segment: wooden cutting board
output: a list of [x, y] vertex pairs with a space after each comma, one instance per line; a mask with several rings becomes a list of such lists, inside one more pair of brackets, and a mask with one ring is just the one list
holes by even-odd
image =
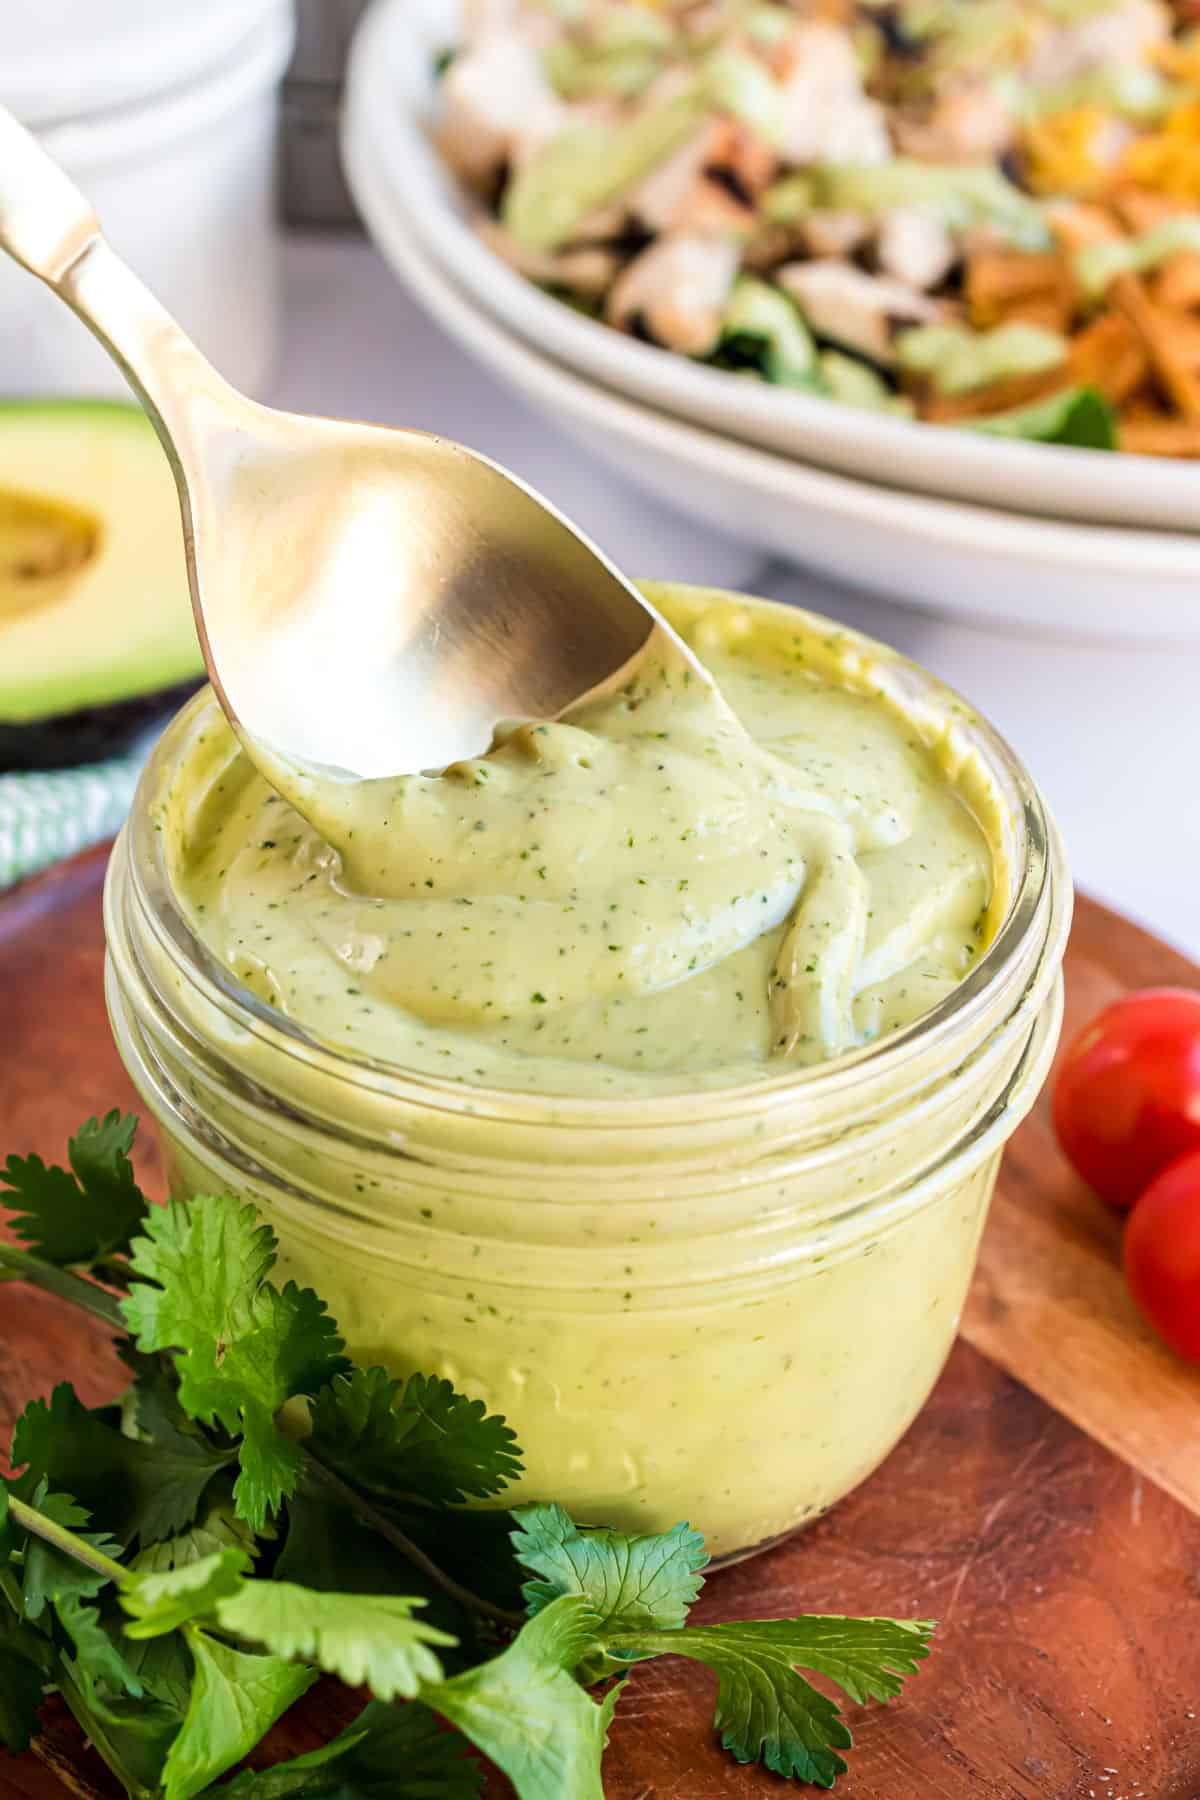
[[[1177, 1364], [1139, 1325], [1120, 1282], [1117, 1221], [1075, 1182], [1056, 1152], [1044, 1102], [1014, 1140], [1005, 1163], [960, 1341], [926, 1410], [885, 1466], [834, 1512], [787, 1546], [711, 1579], [701, 1610], [717, 1618], [816, 1610], [934, 1616], [941, 1621], [933, 1657], [895, 1706], [861, 1711], [841, 1800], [1200, 1800], [1200, 1373]], [[110, 1040], [103, 1009], [99, 888], [105, 857], [94, 852], [0, 901], [0, 1149], [60, 1155], [68, 1132], [88, 1113], [136, 1102]], [[636, 1671], [622, 1700], [604, 1769], [609, 1800], [762, 1800], [800, 1790], [724, 1757], [711, 1736], [711, 1685], [703, 1671], [672, 1659]], [[114, 1391], [121, 1378], [102, 1331], [22, 1286], [0, 1287], [0, 1430], [31, 1396], [68, 1373], [90, 1401]], [[1152, 984], [1200, 985], [1200, 970], [1128, 922], [1081, 900], [1067, 963], [1067, 1032], [1125, 989]], [[0, 1800], [53, 1800], [64, 1782], [88, 1796], [115, 1791], [68, 1718], [53, 1709], [39, 1755], [0, 1759]], [[320, 1688], [273, 1735], [274, 1755], [309, 1747], [331, 1727], [337, 1700]], [[150, 1144], [142, 1145], [142, 1175], [152, 1187], [160, 1178]]]

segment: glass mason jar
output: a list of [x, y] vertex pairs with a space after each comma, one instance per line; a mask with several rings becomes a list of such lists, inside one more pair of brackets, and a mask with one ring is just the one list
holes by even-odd
[[172, 1190], [181, 1195], [230, 1190], [250, 1199], [279, 1234], [281, 1271], [324, 1295], [356, 1360], [440, 1374], [510, 1420], [523, 1446], [526, 1474], [503, 1500], [555, 1498], [584, 1520], [652, 1531], [688, 1518], [720, 1559], [748, 1553], [821, 1514], [881, 1462], [922, 1406], [948, 1354], [967, 1289], [1003, 1145], [1035, 1100], [1056, 1044], [1071, 890], [1058, 835], [1027, 775], [1000, 739], [915, 664], [890, 662], [887, 677], [911, 717], [944, 745], [961, 776], [986, 782], [1004, 814], [1011, 903], [996, 936], [962, 983], [918, 1022], [827, 1066], [792, 1070], [725, 1090], [619, 1098], [553, 1099], [441, 1081], [329, 1046], [246, 990], [196, 937], [171, 887], [169, 848], [152, 812], [212, 704], [200, 695], [163, 735], [112, 859], [106, 888], [107, 997], [118, 1048], [161, 1137]]

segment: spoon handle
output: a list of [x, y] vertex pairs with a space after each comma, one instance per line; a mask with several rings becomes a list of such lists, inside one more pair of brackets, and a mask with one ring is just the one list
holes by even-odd
[[21, 124], [5, 109], [0, 108], [0, 244], [18, 261], [53, 287], [58, 287], [65, 272], [99, 235], [99, 223], [87, 200]]
[[183, 486], [177, 452], [194, 468], [197, 460], [189, 456], [200, 398], [218, 392], [223, 401], [234, 402], [234, 394], [150, 292], [107, 245], [91, 204], [35, 139], [6, 109], [0, 107], [0, 247], [45, 283], [77, 313], [121, 369], [150, 414]]

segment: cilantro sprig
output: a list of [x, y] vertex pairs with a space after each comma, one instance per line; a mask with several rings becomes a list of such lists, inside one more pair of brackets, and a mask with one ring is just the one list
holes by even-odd
[[238, 1441], [239, 1474], [233, 1493], [238, 1512], [257, 1532], [298, 1484], [303, 1468], [302, 1450], [277, 1426], [277, 1414], [289, 1399], [315, 1396], [347, 1366], [336, 1326], [316, 1294], [289, 1282], [282, 1290], [266, 1279], [276, 1260], [276, 1237], [257, 1221], [254, 1208], [223, 1195], [197, 1207], [173, 1200], [143, 1216], [143, 1233], [132, 1242], [129, 1268], [137, 1278], [121, 1308], [138, 1351], [175, 1353], [179, 1405], [190, 1418], [208, 1426], [219, 1426]]
[[[557, 1504], [463, 1512], [464, 1501], [496, 1501], [522, 1470], [521, 1451], [508, 1424], [437, 1377], [352, 1366], [325, 1304], [310, 1290], [273, 1282], [277, 1242], [249, 1206], [228, 1195], [148, 1207], [129, 1163], [135, 1123], [114, 1113], [87, 1123], [69, 1143], [69, 1169], [11, 1156], [1, 1174], [20, 1247], [0, 1241], [0, 1278], [26, 1279], [93, 1312], [115, 1329], [132, 1381], [117, 1403], [87, 1409], [67, 1382], [29, 1404], [13, 1431], [11, 1478], [0, 1481], [0, 1745], [19, 1753], [33, 1740], [46, 1694], [58, 1692], [133, 1800], [469, 1800], [480, 1793], [484, 1762], [504, 1771], [521, 1800], [603, 1800], [603, 1748], [624, 1684], [640, 1661], [671, 1654], [705, 1665], [717, 1679], [714, 1727], [735, 1759], [829, 1789], [843, 1771], [851, 1737], [840, 1706], [806, 1677], [818, 1673], [856, 1704], [893, 1699], [928, 1652], [930, 1623], [823, 1616], [692, 1624], [709, 1556], [690, 1526], [636, 1536], [578, 1523]], [[267, 1768], [231, 1773], [322, 1675], [370, 1696], [346, 1729], [315, 1750]]]
[[136, 1182], [129, 1156], [137, 1126], [136, 1118], [113, 1109], [101, 1120], [89, 1118], [68, 1142], [69, 1169], [45, 1164], [39, 1156], [9, 1156], [0, 1170], [0, 1201], [11, 1209], [10, 1227], [28, 1250], [52, 1265], [94, 1265], [113, 1253], [124, 1252], [145, 1216], [146, 1202]]

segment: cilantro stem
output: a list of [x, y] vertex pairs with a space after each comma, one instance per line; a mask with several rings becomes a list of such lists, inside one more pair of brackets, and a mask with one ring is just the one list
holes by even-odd
[[380, 1536], [450, 1597], [467, 1610], [514, 1629], [519, 1629], [525, 1622], [523, 1616], [497, 1606], [463, 1586], [439, 1567], [417, 1544], [323, 1462], [307, 1445], [302, 1445], [309, 1472], [364, 1524]]
[[9, 1517], [17, 1525], [32, 1533], [48, 1544], [118, 1584], [125, 1581], [127, 1572], [123, 1566], [35, 1508], [10, 1495], [9, 1502]]
[[9, 1270], [11, 1275], [86, 1311], [120, 1332], [126, 1329], [116, 1297], [94, 1283], [5, 1242], [0, 1242], [0, 1271]]
[[[156, 1800], [156, 1790], [147, 1787], [133, 1775], [109, 1740], [104, 1720], [97, 1715], [65, 1668], [61, 1668], [54, 1677], [59, 1694], [84, 1734], [87, 1743], [110, 1769], [132, 1800]], [[32, 1740], [31, 1748], [79, 1800], [103, 1800], [100, 1790], [92, 1785], [78, 1769], [71, 1758], [52, 1748], [48, 1735], [44, 1732]]]

